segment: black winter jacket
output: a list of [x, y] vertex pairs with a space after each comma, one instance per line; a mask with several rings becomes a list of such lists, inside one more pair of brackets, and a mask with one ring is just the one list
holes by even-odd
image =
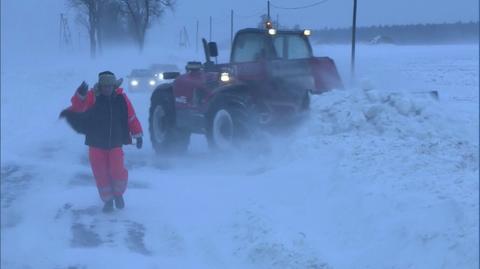
[[65, 113], [65, 117], [74, 130], [78, 132], [86, 135], [85, 144], [94, 147], [104, 149], [110, 149], [123, 146], [121, 145], [131, 144], [131, 138], [129, 133], [127, 104], [122, 94], [113, 93], [111, 96], [98, 95], [94, 105], [84, 112], [78, 112], [68, 111]]

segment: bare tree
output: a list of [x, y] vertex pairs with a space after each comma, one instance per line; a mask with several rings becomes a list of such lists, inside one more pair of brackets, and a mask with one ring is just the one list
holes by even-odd
[[151, 27], [153, 21], [161, 17], [164, 12], [168, 9], [173, 9], [175, 4], [175, 0], [121, 0], [124, 4], [126, 13], [129, 15], [132, 25], [135, 40], [139, 47], [140, 51], [143, 51], [144, 46], [145, 42], [145, 38], [147, 30]]
[[90, 44], [90, 54], [93, 59], [96, 55], [97, 49], [97, 32], [99, 20], [99, 11], [101, 3], [100, 4], [101, 0], [69, 0], [70, 5], [78, 10], [78, 14], [77, 21], [79, 22], [87, 28], [89, 34]]

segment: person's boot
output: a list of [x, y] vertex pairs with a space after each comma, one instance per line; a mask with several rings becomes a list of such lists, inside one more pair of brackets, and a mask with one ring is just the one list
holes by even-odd
[[108, 213], [113, 211], [113, 199], [110, 200], [106, 202], [105, 203], [102, 211], [105, 213]]
[[125, 207], [125, 203], [122, 195], [118, 196], [115, 196], [114, 200], [115, 202], [115, 207], [118, 209], [123, 209]]

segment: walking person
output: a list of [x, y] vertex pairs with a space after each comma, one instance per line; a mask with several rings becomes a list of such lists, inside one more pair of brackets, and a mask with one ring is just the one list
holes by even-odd
[[61, 112], [60, 118], [65, 118], [72, 128], [77, 132], [85, 135], [85, 143], [89, 148], [89, 159], [100, 197], [104, 203], [103, 212], [111, 212], [115, 207], [122, 210], [125, 206], [123, 195], [127, 187], [128, 172], [124, 165], [124, 155], [122, 145], [132, 144], [132, 138], [136, 139], [136, 145], [139, 150], [142, 146], [142, 128], [131, 103], [121, 87], [122, 79], [117, 80], [113, 72], [105, 71], [98, 74], [98, 81], [92, 89], [88, 90], [88, 85], [84, 82], [79, 86], [71, 100], [71, 106]]

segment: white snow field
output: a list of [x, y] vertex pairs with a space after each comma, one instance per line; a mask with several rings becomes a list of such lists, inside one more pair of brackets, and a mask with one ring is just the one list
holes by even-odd
[[[95, 62], [84, 57], [59, 54], [55, 57], [44, 55], [26, 56], [2, 51], [1, 97], [1, 268], [10, 268], [325, 268], [340, 269], [363, 268], [478, 268], [479, 264], [479, 181], [479, 74], [477, 45], [429, 46], [362, 46], [357, 47], [357, 73], [359, 83], [349, 86], [349, 46], [315, 46], [315, 55], [328, 55], [336, 61], [347, 88], [313, 97], [311, 115], [308, 121], [285, 134], [269, 135], [251, 147], [227, 154], [211, 153], [203, 136], [193, 135], [188, 155], [172, 158], [159, 157], [154, 154], [148, 135], [148, 119], [149, 93], [128, 93], [145, 130], [144, 148], [124, 147], [130, 177], [125, 210], [103, 215], [82, 138], [57, 117], [83, 79], [93, 86], [98, 72], [109, 69], [123, 77], [133, 68], [156, 62], [174, 62], [182, 69], [187, 60], [202, 59], [201, 55], [184, 51], [149, 48], [141, 58], [134, 52], [107, 52]], [[439, 91], [438, 101], [422, 92]]]

